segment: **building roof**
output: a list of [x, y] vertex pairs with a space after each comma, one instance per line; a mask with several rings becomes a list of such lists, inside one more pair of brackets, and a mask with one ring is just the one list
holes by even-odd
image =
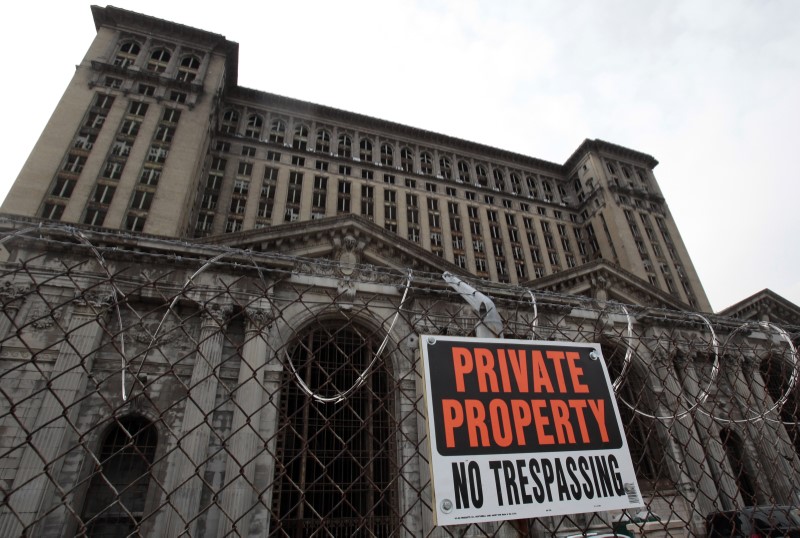
[[800, 327], [800, 307], [769, 289], [764, 289], [720, 311], [720, 315], [751, 321], [767, 321], [792, 325]]

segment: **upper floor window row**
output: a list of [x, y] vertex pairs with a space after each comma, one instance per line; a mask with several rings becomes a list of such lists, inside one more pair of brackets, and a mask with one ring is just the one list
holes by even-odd
[[120, 42], [112, 63], [117, 67], [126, 68], [139, 64], [146, 70], [153, 73], [163, 74], [170, 70], [174, 71], [176, 80], [191, 82], [197, 78], [202, 61], [201, 57], [197, 54], [192, 53], [184, 54], [177, 58], [173, 59], [173, 52], [166, 46], [156, 46], [152, 48], [143, 55], [143, 46], [135, 40], [129, 39]]
[[[323, 127], [314, 130], [305, 123], [297, 122], [290, 129], [288, 120], [281, 118], [273, 119], [269, 124], [269, 129], [264, 131], [265, 113], [249, 113], [244, 122], [244, 131], [240, 132], [240, 124], [243, 116], [234, 107], [223, 110], [219, 128], [224, 134], [238, 135], [290, 146], [299, 150], [319, 152], [387, 167], [396, 167], [406, 172], [427, 175], [434, 175], [440, 178], [478, 186], [512, 194], [538, 198], [540, 190], [548, 195], [554, 190], [547, 180], [539, 179], [537, 175], [482, 163], [471, 164], [467, 159], [441, 154], [436, 158], [434, 152], [427, 150], [417, 151], [413, 148], [386, 141], [375, 144], [374, 137], [356, 137], [353, 133], [341, 132], [335, 139], [331, 129]], [[545, 196], [544, 201], [553, 202], [553, 196]]]

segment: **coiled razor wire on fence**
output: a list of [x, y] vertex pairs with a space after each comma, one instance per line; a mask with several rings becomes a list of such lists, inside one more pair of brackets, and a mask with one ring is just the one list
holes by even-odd
[[61, 226], [7, 222], [0, 244], [9, 252], [0, 277], [3, 314], [0, 318], [0, 535], [337, 536], [560, 536], [622, 529], [627, 522], [640, 533], [675, 536], [704, 535], [706, 514], [751, 504], [800, 504], [800, 398], [798, 392], [797, 327], [629, 304], [463, 278], [496, 304], [506, 337], [598, 343], [606, 361], [647, 508], [643, 513], [593, 513], [454, 527], [433, 527], [417, 342], [420, 334], [472, 335], [482, 320], [435, 271], [354, 264], [343, 268], [337, 261]]

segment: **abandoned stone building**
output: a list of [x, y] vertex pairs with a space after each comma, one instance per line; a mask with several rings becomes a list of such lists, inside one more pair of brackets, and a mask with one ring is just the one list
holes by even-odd
[[441, 277], [446, 274], [484, 296], [503, 322], [497, 337], [597, 343], [606, 361], [648, 512], [659, 518], [639, 530], [679, 536], [702, 534], [707, 513], [751, 504], [800, 504], [800, 400], [796, 382], [800, 308], [767, 289], [714, 315], [653, 173], [658, 161], [649, 155], [600, 140], [585, 140], [564, 163], [554, 163], [419, 129], [237, 86], [238, 45], [220, 35], [120, 9], [94, 6], [96, 36], [1, 209], [0, 424], [0, 536], [45, 536], [548, 536], [607, 529], [632, 514], [596, 513], [449, 527], [434, 527], [418, 340], [421, 334], [473, 335], [485, 316]]

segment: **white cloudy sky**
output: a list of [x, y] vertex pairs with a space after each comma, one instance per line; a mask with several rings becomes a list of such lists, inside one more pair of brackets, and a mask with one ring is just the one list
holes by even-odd
[[[117, 0], [114, 5], [219, 33], [240, 44], [239, 81], [242, 85], [370, 115], [562, 163], [585, 138], [600, 138], [651, 154], [661, 162], [655, 172], [714, 309], [718, 311], [766, 287], [800, 305], [800, 214], [800, 174], [790, 162], [800, 143], [800, 1], [685, 0], [485, 1], [471, 0], [413, 1], [330, 1], [190, 2], [138, 0]], [[64, 0], [8, 3], [0, 43], [6, 52], [0, 103], [4, 103], [1, 153], [6, 173], [0, 180], [0, 198], [5, 196], [95, 33], [88, 3]]]

